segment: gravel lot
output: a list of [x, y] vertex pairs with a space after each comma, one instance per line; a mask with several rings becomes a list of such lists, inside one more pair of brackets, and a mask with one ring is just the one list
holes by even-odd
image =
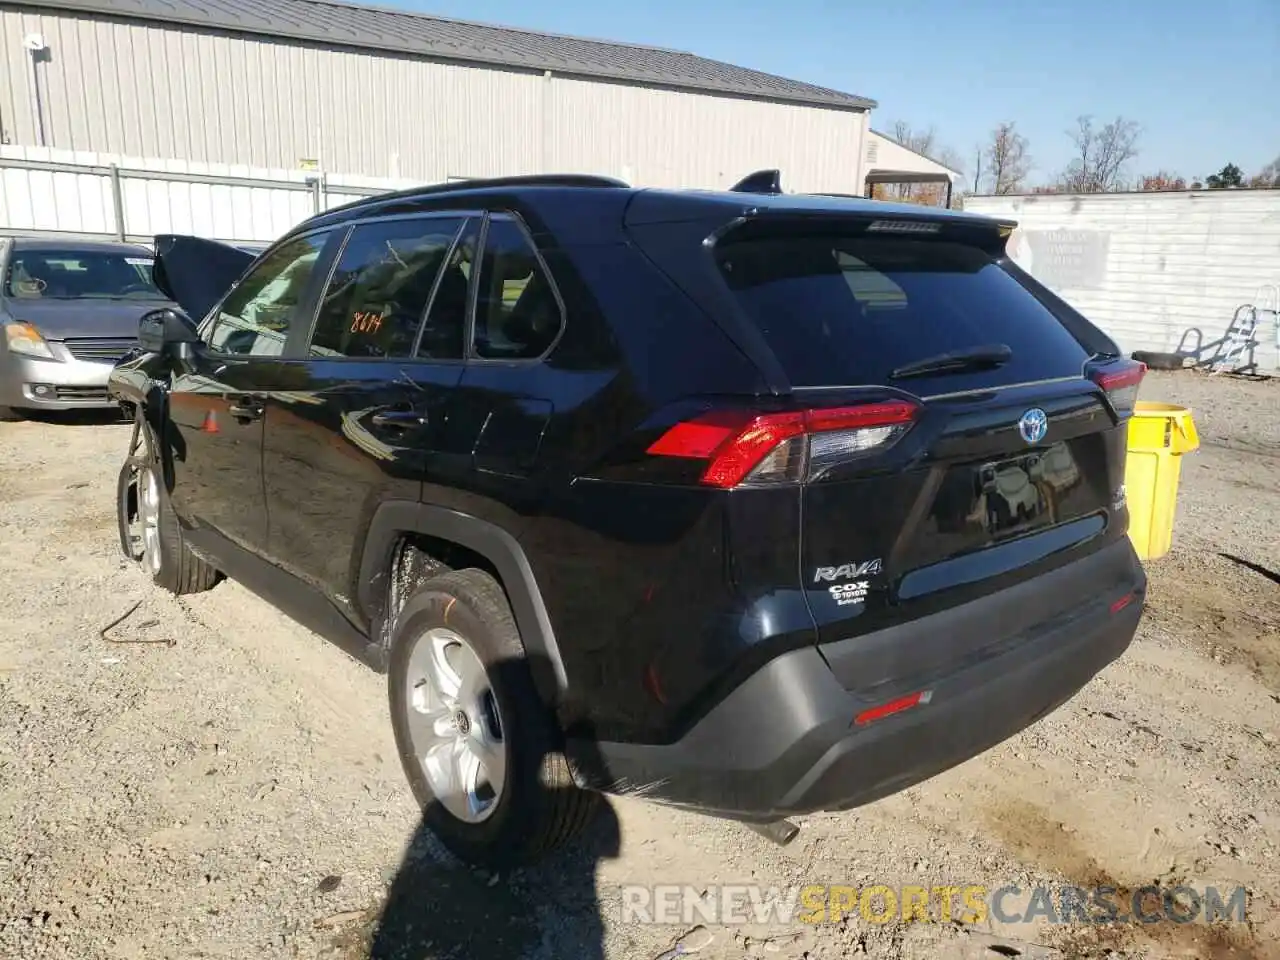
[[[395, 759], [382, 680], [231, 582], [183, 601], [165, 595], [118, 557], [113, 514], [114, 481], [129, 431], [114, 422], [0, 423], [0, 890], [0, 957], [316, 957], [639, 958], [660, 958], [687, 928], [622, 922], [621, 883], [926, 885], [1080, 884], [1248, 887], [1250, 923], [1227, 925], [872, 923], [857, 916], [825, 925], [708, 926], [683, 942], [701, 958], [785, 957], [1280, 956], [1280, 538], [1280, 384], [1181, 373], [1150, 375], [1142, 396], [1190, 405], [1204, 445], [1185, 461], [1174, 552], [1150, 565], [1150, 611], [1132, 648], [1073, 701], [1013, 741], [917, 788], [853, 813], [806, 818], [798, 841], [779, 849], [743, 828], [630, 800], [615, 801], [586, 848], [537, 869], [490, 877], [458, 867], [417, 831], [417, 813]], [[138, 601], [139, 608], [104, 638], [99, 631]]]

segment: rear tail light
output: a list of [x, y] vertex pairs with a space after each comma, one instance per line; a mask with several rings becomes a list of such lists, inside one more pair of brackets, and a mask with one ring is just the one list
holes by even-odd
[[1133, 361], [1121, 361], [1096, 370], [1091, 375], [1091, 379], [1103, 389], [1119, 416], [1123, 418], [1132, 414], [1136, 404], [1140, 384], [1147, 371], [1146, 364]]
[[766, 414], [747, 411], [714, 411], [674, 425], [647, 449], [650, 455], [707, 460], [700, 482], [720, 489], [746, 484], [798, 483], [816, 480], [834, 466], [866, 452], [885, 449], [908, 430], [919, 408], [902, 400], [864, 405]]
[[855, 716], [854, 724], [861, 726], [902, 712], [919, 705], [928, 704], [932, 697], [932, 689], [913, 693], [862, 711]]
[[1120, 612], [1131, 604], [1135, 598], [1135, 594], [1131, 592], [1120, 598], [1110, 605], [1110, 613], [1113, 615]]

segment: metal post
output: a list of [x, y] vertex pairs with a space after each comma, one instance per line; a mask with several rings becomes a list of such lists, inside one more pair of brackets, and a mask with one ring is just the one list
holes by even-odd
[[31, 65], [32, 101], [33, 118], [35, 123], [38, 146], [43, 147], [47, 146], [41, 94], [40, 89], [38, 63], [41, 50], [31, 49], [30, 54]]
[[322, 181], [323, 173], [314, 177], [309, 177], [306, 182], [310, 184], [313, 202], [313, 213], [318, 214], [322, 212], [323, 200], [323, 185]]
[[123, 242], [127, 236], [121, 176], [119, 166], [113, 162], [109, 167], [109, 175], [115, 219], [117, 237]]

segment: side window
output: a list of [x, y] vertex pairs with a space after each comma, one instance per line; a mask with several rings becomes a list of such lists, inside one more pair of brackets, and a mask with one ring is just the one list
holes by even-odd
[[481, 220], [470, 220], [465, 226], [445, 265], [430, 304], [419, 341], [417, 357], [437, 359], [455, 359], [462, 356], [462, 344], [465, 337], [470, 287]]
[[[462, 222], [457, 219], [423, 218], [372, 223], [354, 228], [340, 257], [320, 304], [310, 350], [312, 356], [374, 359], [411, 356], [422, 319]], [[438, 359], [457, 359], [462, 356], [463, 328], [461, 321], [452, 335], [433, 338], [431, 356]]]
[[489, 225], [479, 277], [474, 334], [475, 356], [488, 359], [532, 359], [543, 355], [558, 336], [563, 320], [561, 308], [549, 278], [528, 237], [514, 220], [494, 216]]
[[292, 318], [306, 292], [307, 284], [328, 236], [327, 232], [298, 238], [282, 245], [262, 259], [227, 296], [217, 309], [217, 314], [209, 339], [210, 348], [220, 353], [241, 355], [278, 356], [282, 354]]

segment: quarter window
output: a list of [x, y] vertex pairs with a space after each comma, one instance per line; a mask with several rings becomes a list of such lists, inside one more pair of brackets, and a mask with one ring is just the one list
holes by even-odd
[[217, 309], [217, 314], [209, 339], [210, 348], [220, 353], [241, 355], [278, 356], [283, 353], [290, 325], [305, 296], [309, 280], [327, 239], [327, 234], [321, 233], [297, 238], [280, 246], [266, 255], [226, 297]]
[[479, 278], [474, 335], [475, 356], [488, 359], [531, 359], [541, 357], [554, 343], [562, 324], [562, 311], [550, 280], [528, 237], [513, 219], [494, 217], [489, 224]]
[[[321, 301], [310, 350], [312, 356], [374, 359], [411, 356], [422, 320], [462, 222], [456, 219], [424, 218], [371, 223], [353, 229]], [[438, 359], [456, 359], [462, 356], [463, 323], [460, 319], [455, 331], [431, 338], [431, 356]], [[462, 280], [464, 306], [466, 280]]]

